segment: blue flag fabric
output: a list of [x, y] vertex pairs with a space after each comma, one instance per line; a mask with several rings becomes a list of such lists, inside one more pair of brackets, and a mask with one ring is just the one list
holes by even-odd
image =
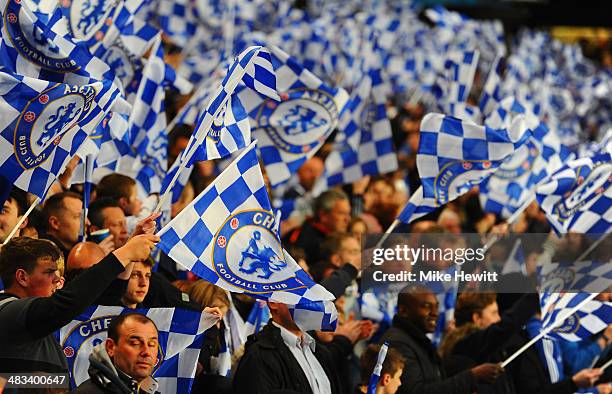
[[55, 334], [62, 348], [68, 362], [71, 387], [76, 387], [89, 378], [87, 371], [89, 364], [88, 358], [95, 346], [103, 344], [107, 337], [108, 326], [113, 316], [133, 312], [141, 313], [153, 320], [158, 330], [159, 336], [159, 347], [158, 362], [154, 370], [153, 376], [159, 385], [158, 391], [166, 393], [188, 393], [191, 388], [202, 343], [204, 331], [211, 327], [217, 322], [217, 318], [209, 314], [175, 308], [130, 309], [117, 306], [92, 306]]
[[531, 133], [522, 118], [516, 118], [508, 130], [494, 129], [440, 114], [431, 113], [422, 119], [417, 166], [422, 184], [412, 196], [398, 217], [401, 222], [408, 223], [431, 212], [468, 191], [490, 175], [527, 140]]
[[204, 279], [229, 291], [245, 293], [257, 298], [292, 305], [291, 311], [296, 322], [305, 330], [316, 328], [333, 331], [337, 317], [330, 293], [311, 279], [281, 246], [275, 224], [276, 219], [271, 208], [256, 152], [256, 143], [253, 142], [191, 203], [158, 233], [161, 239], [158, 246], [171, 258]]
[[247, 319], [245, 323], [245, 336], [257, 333], [267, 324], [270, 319], [270, 313], [269, 309], [267, 305], [264, 301], [260, 300], [256, 300], [252, 307]]
[[[0, 124], [0, 173], [15, 185], [42, 198], [57, 176], [83, 143], [88, 135], [92, 133], [111, 109], [119, 97], [119, 90], [115, 85], [108, 81], [79, 86], [75, 85], [59, 84], [12, 74], [0, 72], [0, 110], [2, 120]], [[116, 109], [122, 109], [116, 105]]]
[[612, 161], [610, 153], [605, 152], [590, 157], [580, 158], [568, 162], [550, 177], [548, 181], [538, 186], [536, 190], [536, 196], [541, 208], [546, 214], [548, 220], [552, 227], [559, 233], [575, 232], [582, 233], [607, 234], [611, 230], [612, 214]]

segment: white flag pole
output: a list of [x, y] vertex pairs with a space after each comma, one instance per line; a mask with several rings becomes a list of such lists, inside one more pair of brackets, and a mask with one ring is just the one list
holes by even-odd
[[2, 246], [6, 245], [14, 236], [16, 234], [20, 227], [22, 225], [29, 215], [40, 202], [41, 201], [40, 197], [37, 196], [33, 203], [32, 203], [28, 209], [22, 216], [17, 223], [3, 243]]
[[513, 354], [506, 359], [501, 365], [503, 369], [504, 368], [526, 350], [535, 343], [546, 335], [555, 328], [565, 321], [569, 317], [574, 313], [581, 308], [586, 304], [594, 299], [599, 293], [591, 293], [587, 298], [582, 301], [577, 305], [562, 315], [557, 318], [550, 326], [540, 332], [537, 336], [533, 338]]

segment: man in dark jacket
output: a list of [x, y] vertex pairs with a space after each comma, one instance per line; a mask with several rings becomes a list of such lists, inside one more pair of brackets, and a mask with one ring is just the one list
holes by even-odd
[[57, 246], [49, 241], [22, 237], [13, 239], [0, 249], [0, 276], [6, 287], [6, 292], [0, 295], [0, 372], [68, 372], [68, 366], [63, 352], [53, 333], [79, 315], [99, 297], [113, 280], [132, 262], [142, 260], [148, 257], [159, 237], [147, 234], [134, 237], [125, 245], [107, 256], [99, 263], [88, 269], [61, 289], [57, 290], [59, 281], [58, 270], [58, 262], [61, 253]]
[[269, 302], [272, 319], [260, 332], [249, 337], [245, 347], [245, 352], [237, 368], [234, 378], [234, 392], [244, 394], [265, 394], [285, 392], [312, 394], [335, 394], [343, 392], [337, 369], [352, 350], [351, 340], [343, 336], [335, 336], [332, 347], [318, 343], [309, 335], [298, 328], [290, 314], [286, 304]]
[[404, 289], [398, 296], [398, 311], [393, 320], [392, 327], [382, 336], [381, 343], [388, 342], [390, 347], [394, 348], [407, 360], [402, 376], [402, 384], [398, 392], [402, 394], [470, 394], [475, 391], [478, 382], [493, 381], [503, 370], [499, 364], [482, 364], [451, 377], [447, 377], [436, 350], [426, 334], [434, 331], [437, 323], [439, 306], [436, 296], [427, 287], [415, 285]]
[[107, 340], [94, 348], [89, 358], [90, 364], [88, 371], [90, 379], [80, 384], [75, 393], [97, 394], [112, 393], [152, 394], [157, 393], [158, 383], [151, 375], [157, 362], [158, 348], [158, 330], [153, 321], [146, 316], [138, 313], [129, 313], [116, 316], [109, 323]]

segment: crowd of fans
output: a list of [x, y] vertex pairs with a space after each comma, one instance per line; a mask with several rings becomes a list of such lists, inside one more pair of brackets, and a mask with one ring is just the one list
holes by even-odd
[[[164, 254], [156, 261], [150, 256], [157, 241], [155, 220], [160, 216], [152, 213], [157, 196], [139, 199], [135, 180], [120, 174], [109, 174], [97, 184], [84, 222], [81, 185], [69, 187], [63, 176], [46, 199], [21, 225], [15, 237], [0, 249], [0, 276], [5, 291], [0, 294], [0, 372], [67, 372], [66, 358], [53, 334], [91, 305], [116, 305], [131, 308], [177, 307], [213, 313], [221, 320], [207, 332], [200, 354], [192, 393], [365, 393], [382, 343], [390, 345], [375, 393], [441, 393], [570, 393], [593, 387], [599, 394], [611, 393], [610, 375], [597, 368], [611, 357], [612, 327], [578, 343], [544, 337], [544, 346], [555, 350], [556, 365], [535, 345], [504, 369], [500, 363], [538, 333], [541, 325], [537, 293], [495, 295], [477, 288], [458, 294], [453, 321], [448, 322], [438, 348], [430, 339], [439, 319], [439, 300], [429, 288], [417, 285], [376, 297], [377, 313], [364, 309], [366, 294], [359, 293], [362, 237], [386, 230], [420, 182], [415, 165], [423, 107], [406, 103], [395, 106], [389, 104], [400, 167], [397, 171], [312, 195], [315, 182], [322, 175], [327, 145], [299, 169], [294, 180], [281, 194], [275, 193], [275, 202], [283, 211], [281, 233], [283, 246], [312, 277], [337, 297], [336, 306], [341, 317], [335, 333], [301, 331], [285, 304], [268, 302], [271, 319], [258, 333], [229, 344], [227, 331], [232, 329], [226, 318], [234, 309], [245, 322], [255, 300], [243, 295], [229, 293], [186, 272]], [[76, 389], [80, 393], [154, 393], [157, 387], [152, 372], [157, 360], [158, 332], [154, 322], [139, 313], [115, 316], [108, 329], [108, 339], [90, 355], [89, 379]], [[400, 226], [398, 232], [440, 234], [476, 233], [483, 234], [504, 230], [504, 225], [495, 215], [481, 211], [477, 188], [409, 226]], [[30, 205], [32, 198], [15, 188], [0, 211], [0, 242], [4, 241]], [[216, 168], [214, 162], [199, 162], [172, 213], [173, 217], [214, 179]], [[514, 233], [547, 233], [551, 230], [535, 202], [517, 220]], [[180, 126], [170, 136], [169, 156], [175, 157], [188, 140], [191, 131]], [[107, 229], [107, 237], [79, 243], [79, 233], [84, 224], [89, 235]], [[229, 373], [221, 368], [220, 356], [228, 348], [232, 363]], [[527, 261], [536, 261], [547, 245], [532, 249]], [[599, 299], [610, 302], [610, 293], [602, 293]]]

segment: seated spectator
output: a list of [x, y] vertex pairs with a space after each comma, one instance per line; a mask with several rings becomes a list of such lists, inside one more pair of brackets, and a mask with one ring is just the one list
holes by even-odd
[[[0, 244], [4, 242], [10, 233], [24, 214], [28, 208], [27, 194], [21, 190], [14, 187], [10, 192], [10, 193], [1, 210], [0, 211]], [[14, 236], [16, 237], [20, 236], [20, 231], [28, 225], [28, 219], [26, 218], [17, 231]]]
[[383, 336], [380, 342], [388, 342], [391, 348], [395, 349], [407, 360], [402, 376], [402, 385], [399, 392], [412, 394], [421, 393], [470, 394], [474, 392], [478, 382], [495, 380], [503, 370], [500, 365], [492, 364], [483, 364], [448, 378], [435, 348], [430, 340], [426, 335], [434, 332], [438, 320], [439, 308], [437, 297], [425, 286], [414, 285], [403, 290], [398, 296], [398, 310], [393, 320], [392, 326]]
[[[401, 385], [401, 377], [405, 363], [405, 359], [394, 349], [388, 349], [388, 350], [380, 372], [380, 377], [375, 392], [377, 394], [395, 394]], [[367, 393], [370, 380], [377, 362], [380, 345], [369, 345], [361, 356], [360, 364], [361, 376], [361, 384], [355, 391], [356, 394]]]
[[284, 244], [293, 246], [303, 248], [306, 254], [307, 263], [311, 265], [321, 260], [319, 248], [326, 237], [335, 232], [344, 233], [348, 232], [348, 226], [351, 216], [351, 209], [348, 196], [343, 192], [339, 190], [332, 189], [325, 192], [318, 196], [314, 203], [314, 217], [310, 220], [305, 222], [301, 227], [294, 230], [287, 235]]
[[158, 330], [154, 322], [146, 316], [138, 313], [126, 313], [112, 318], [108, 327], [108, 337], [106, 341], [96, 346], [89, 357], [90, 365], [88, 371], [90, 378], [77, 387], [76, 393], [96, 394], [101, 393], [124, 393], [147, 394], [157, 393], [158, 382], [151, 376], [158, 361], [158, 351], [159, 345]]
[[[60, 249], [66, 262], [70, 250], [78, 241], [83, 211], [81, 196], [72, 192], [62, 192], [49, 197], [45, 202], [43, 206], [43, 226], [44, 234], [39, 235], [40, 238], [49, 240], [55, 243]], [[89, 223], [87, 220], [86, 224], [88, 227]]]
[[245, 352], [238, 365], [234, 378], [234, 392], [247, 394], [281, 392], [324, 394], [343, 393], [343, 387], [338, 375], [338, 368], [352, 351], [352, 345], [350, 339], [340, 336], [335, 338], [337, 346], [331, 347], [318, 343], [308, 334], [304, 332], [297, 326], [285, 304], [268, 302], [272, 319], [260, 332], [249, 337], [245, 346]]
[[0, 276], [7, 290], [0, 294], [0, 340], [0, 372], [68, 372], [68, 367], [63, 351], [53, 334], [81, 313], [97, 299], [108, 286], [131, 262], [146, 259], [158, 238], [154, 235], [141, 235], [131, 239], [127, 244], [107, 256], [99, 263], [88, 269], [61, 289], [56, 291], [59, 281], [58, 268], [61, 252], [57, 246], [46, 240], [37, 240], [25, 237], [14, 238], [0, 249]]
[[143, 302], [149, 290], [151, 274], [152, 276], [153, 261], [149, 259], [142, 260], [144, 261], [135, 262], [128, 282], [126, 291], [121, 300], [124, 306], [134, 309], [143, 307]]
[[124, 213], [119, 204], [111, 198], [98, 198], [90, 204], [88, 211], [88, 218], [90, 222], [90, 231], [93, 232], [103, 229], [108, 229], [110, 234], [113, 236], [114, 246], [115, 249], [121, 247], [126, 243], [129, 236], [127, 229], [126, 218]]

